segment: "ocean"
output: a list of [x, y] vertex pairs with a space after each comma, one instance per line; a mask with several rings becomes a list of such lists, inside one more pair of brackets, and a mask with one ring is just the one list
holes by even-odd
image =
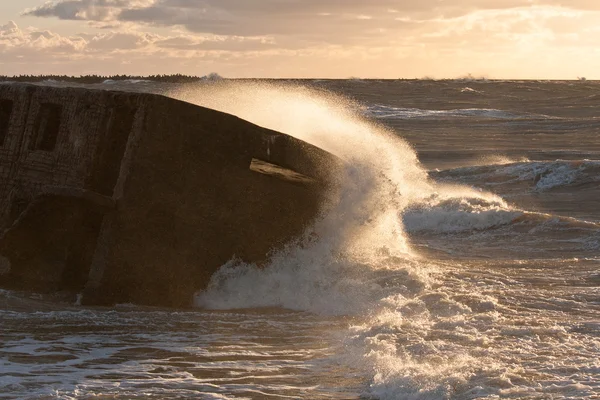
[[0, 399], [600, 399], [600, 81], [386, 80], [336, 80], [270, 81], [213, 79], [184, 85], [137, 81], [110, 81], [86, 87], [159, 93], [237, 115], [259, 125], [287, 133], [331, 152], [345, 161], [338, 193], [333, 194], [322, 215], [308, 228], [306, 234], [275, 252], [266, 266], [258, 267], [233, 259], [216, 273], [207, 289], [196, 294], [194, 310], [150, 308], [124, 303], [111, 308], [81, 306], [66, 297], [0, 290]]

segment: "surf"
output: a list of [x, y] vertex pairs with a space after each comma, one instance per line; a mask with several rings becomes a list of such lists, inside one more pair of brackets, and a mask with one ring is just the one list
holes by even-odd
[[485, 364], [470, 355], [468, 348], [461, 346], [460, 353], [435, 351], [421, 357], [417, 348], [407, 349], [402, 342], [411, 337], [426, 346], [428, 328], [440, 320], [473, 313], [470, 307], [454, 300], [446, 289], [439, 290], [436, 275], [443, 273], [438, 266], [415, 251], [403, 220], [403, 214], [412, 207], [440, 200], [503, 202], [498, 196], [459, 185], [440, 184], [431, 180], [409, 144], [383, 126], [364, 117], [353, 101], [326, 91], [291, 84], [283, 85], [260, 82], [218, 82], [195, 89], [172, 91], [168, 96], [235, 115], [261, 126], [287, 133], [333, 153], [344, 161], [339, 191], [321, 216], [300, 238], [274, 253], [266, 266], [249, 265], [233, 258], [214, 275], [208, 288], [197, 295], [195, 303], [198, 307], [221, 310], [245, 308], [278, 307], [324, 315], [351, 317], [348, 329], [342, 334], [346, 349], [340, 357], [343, 363], [361, 365], [369, 383], [366, 392], [380, 398], [397, 398], [401, 396], [438, 396], [461, 391], [460, 383]]

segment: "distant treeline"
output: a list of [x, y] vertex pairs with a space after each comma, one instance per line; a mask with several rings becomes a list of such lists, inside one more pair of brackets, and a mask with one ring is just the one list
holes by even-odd
[[5, 82], [9, 81], [16, 82], [38, 82], [51, 80], [58, 81], [84, 83], [88, 84], [101, 83], [107, 80], [121, 81], [128, 80], [142, 80], [175, 83], [184, 83], [197, 81], [202, 79], [206, 79], [206, 77], [191, 76], [179, 74], [167, 75], [161, 75], [140, 76], [124, 75], [114, 75], [110, 76], [96, 75], [68, 76], [66, 75], [30, 75], [8, 76], [0, 76], [0, 82]]

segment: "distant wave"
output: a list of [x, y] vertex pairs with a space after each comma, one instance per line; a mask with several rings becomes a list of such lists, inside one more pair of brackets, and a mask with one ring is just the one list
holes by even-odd
[[515, 120], [532, 119], [551, 119], [556, 118], [547, 115], [523, 113], [494, 109], [478, 108], [457, 109], [447, 110], [432, 110], [413, 108], [394, 107], [385, 105], [374, 105], [363, 108], [363, 113], [367, 116], [379, 119], [430, 119], [463, 118], [473, 118], [496, 119], [504, 120], [505, 119]]
[[102, 82], [104, 84], [111, 84], [127, 83], [132, 84], [147, 83], [151, 83], [153, 82], [149, 80], [137, 79], [117, 80], [107, 79]]
[[434, 198], [413, 204], [404, 210], [402, 217], [406, 232], [411, 236], [413, 244], [428, 252], [444, 257], [448, 256], [454, 259], [463, 257], [470, 258], [551, 258], [556, 256], [563, 257], [595, 257], [600, 249], [600, 224], [582, 219], [541, 212], [531, 212], [510, 205], [501, 200], [488, 199], [466, 196], [462, 198]]
[[487, 165], [463, 167], [442, 171], [430, 172], [431, 176], [439, 180], [467, 183], [485, 182], [487, 186], [513, 184], [518, 182], [529, 183], [534, 191], [545, 191], [562, 187], [578, 185], [596, 184], [600, 182], [600, 160], [587, 160], [532, 161], [510, 163], [502, 165]]
[[532, 228], [550, 231], [554, 230], [585, 229], [600, 232], [600, 227], [598, 223], [567, 217], [544, 213], [525, 211], [511, 206], [501, 200], [465, 197], [463, 198], [433, 199], [419, 203], [407, 208], [402, 216], [406, 230], [410, 233], [424, 232], [441, 233], [455, 233], [477, 231], [485, 231], [496, 228], [513, 226], [521, 228], [526, 227], [525, 232], [531, 233]]
[[476, 90], [472, 88], [468, 87], [465, 87], [460, 90], [461, 93], [470, 93], [483, 94], [484, 92], [480, 90]]
[[440, 233], [458, 232], [478, 230], [484, 230], [508, 224], [522, 216], [524, 212], [510, 207], [503, 201], [498, 199], [468, 198], [470, 197], [441, 199], [434, 198], [415, 204], [404, 212], [403, 219], [406, 230], [410, 233], [426, 231]]

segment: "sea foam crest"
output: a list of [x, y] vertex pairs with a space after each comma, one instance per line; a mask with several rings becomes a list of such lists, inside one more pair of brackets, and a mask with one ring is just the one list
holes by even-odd
[[408, 208], [403, 215], [403, 221], [408, 232], [417, 232], [426, 231], [439, 233], [458, 232], [476, 230], [483, 230], [509, 224], [523, 215], [523, 211], [517, 210], [511, 207], [504, 201], [500, 199], [489, 199], [474, 197], [452, 198], [440, 198], [435, 195], [431, 198]]
[[481, 165], [457, 168], [449, 170], [432, 172], [432, 175], [436, 178], [444, 180], [459, 180], [466, 183], [475, 182], [486, 182], [490, 185], [514, 184], [516, 182], [528, 183], [533, 190], [542, 192], [557, 188], [573, 185], [584, 185], [595, 184], [600, 181], [600, 160], [579, 160], [531, 161], [508, 162], [501, 165]]
[[480, 108], [451, 109], [447, 110], [434, 110], [414, 108], [396, 107], [385, 105], [374, 105], [362, 108], [362, 112], [367, 116], [380, 119], [422, 119], [427, 120], [453, 118], [474, 118], [500, 120], [518, 120], [541, 119], [548, 119], [557, 118], [546, 115], [523, 113], [496, 109]]

